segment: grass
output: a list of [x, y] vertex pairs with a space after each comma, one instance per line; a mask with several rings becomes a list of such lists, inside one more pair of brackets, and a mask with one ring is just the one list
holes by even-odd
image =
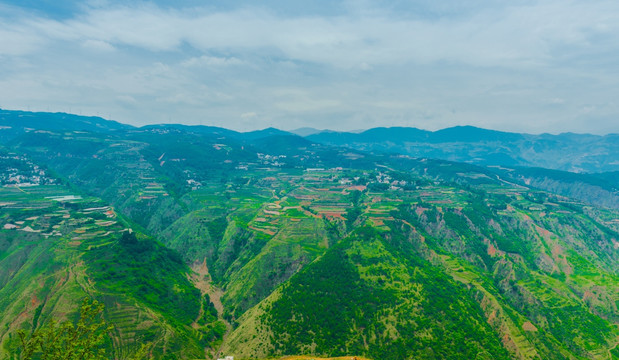
[[277, 359], [282, 360], [372, 360], [370, 359], [365, 357], [357, 356], [353, 356], [331, 357], [322, 357], [303, 355], [295, 355], [291, 356], [285, 356]]
[[[217, 276], [216, 282], [227, 289], [223, 303], [231, 320], [247, 319], [223, 344], [244, 348], [238, 358], [252, 356], [252, 345], [267, 355], [271, 336], [288, 336], [285, 332], [273, 335], [268, 328], [260, 332], [259, 306], [269, 306], [279, 287], [307, 264], [318, 261], [354, 229], [368, 223], [389, 243], [397, 234], [400, 209], [417, 205], [428, 210], [408, 219], [404, 241], [411, 256], [431, 262], [436, 273], [443, 274], [445, 282], [455, 281], [468, 292], [461, 298], [481, 306], [497, 336], [506, 336], [522, 357], [544, 356], [555, 353], [574, 358], [576, 353], [566, 345], [591, 350], [587, 355], [606, 350], [595, 337], [571, 323], [570, 311], [587, 311], [583, 304], [602, 314], [616, 314], [602, 304], [617, 300], [616, 254], [596, 244], [612, 239], [612, 233], [596, 228], [595, 221], [617, 231], [616, 212], [581, 208], [584, 215], [562, 205], [557, 200], [538, 197], [539, 193], [511, 185], [483, 184], [472, 187], [431, 179], [410, 190], [393, 191], [376, 188], [353, 200], [335, 180], [345, 176], [343, 172], [327, 170], [317, 172], [258, 170], [230, 174], [243, 179], [232, 180], [222, 177], [202, 179], [192, 173], [203, 185], [197, 190], [169, 187], [176, 178], [156, 162], [138, 160], [147, 143], [123, 144], [137, 148], [117, 166], [127, 168], [127, 174], [106, 187], [96, 182], [98, 174], [70, 174], [81, 186], [105, 193], [120, 213], [131, 214], [130, 210], [151, 207], [138, 222], [184, 253], [187, 262], [208, 260], [209, 271]], [[98, 289], [85, 278], [85, 264], [79, 263], [81, 253], [91, 250], [102, 251], [113, 246], [120, 231], [126, 226], [118, 219], [97, 218], [99, 212], [88, 213], [79, 209], [103, 205], [96, 198], [88, 197], [64, 205], [44, 198], [48, 196], [75, 195], [71, 189], [55, 186], [19, 189], [0, 189], [0, 203], [13, 203], [1, 207], [0, 222], [19, 222], [36, 230], [56, 226], [62, 235], [43, 240], [39, 235], [12, 230], [3, 232], [13, 242], [0, 257], [0, 272], [18, 266], [5, 260], [26, 256], [28, 263], [18, 270], [15, 281], [1, 289], [15, 305], [6, 307], [8, 316], [15, 316], [24, 308], [30, 309], [58, 287], [66, 297], [53, 302], [65, 312], [69, 300], [87, 291], [104, 296], [113, 308], [108, 314], [120, 324], [119, 335], [127, 338], [142, 334], [160, 338], [182, 330], [173, 328], [161, 313], [139, 302], [124, 298], [115, 291]], [[365, 283], [397, 293], [413, 294], [417, 284], [412, 279], [420, 269], [400, 263], [381, 246], [367, 247], [358, 244], [362, 261], [354, 266]], [[552, 275], [535, 267], [543, 261], [561, 261], [563, 255], [575, 271], [571, 276]], [[389, 327], [389, 334], [408, 330], [393, 324], [398, 321], [392, 309], [386, 309], [381, 319], [369, 325]], [[137, 193], [156, 197], [170, 189], [174, 200], [138, 202]], [[344, 170], [347, 178], [361, 177], [373, 181], [373, 171]], [[353, 203], [362, 211], [356, 222], [345, 222]], [[485, 176], [465, 171], [458, 181], [480, 180]], [[538, 235], [535, 225], [557, 234], [547, 239]], [[445, 329], [427, 324], [429, 338]], [[498, 247], [496, 256], [485, 255], [488, 243]], [[327, 221], [316, 214], [342, 213], [344, 220], [332, 215]], [[163, 229], [148, 225], [161, 223], [165, 217], [172, 224]], [[211, 222], [223, 218], [221, 236]], [[536, 326], [537, 332], [521, 330], [527, 321]], [[446, 294], [435, 291], [432, 301], [441, 302]], [[247, 332], [242, 344], [234, 344], [240, 331]], [[579, 331], [583, 339], [574, 339], [565, 330]], [[403, 305], [412, 309], [415, 297], [411, 295]], [[124, 152], [107, 149], [103, 155], [120, 155]], [[48, 254], [54, 254], [57, 264], [44, 261]], [[411, 315], [412, 310], [404, 318], [413, 321], [424, 320]], [[291, 359], [321, 359], [313, 356], [298, 356]], [[552, 247], [556, 244], [562, 248], [555, 257]], [[44, 308], [41, 321], [51, 312]], [[306, 348], [291, 353], [307, 353]], [[32, 274], [38, 281], [27, 281]], [[20, 291], [31, 296], [16, 296]], [[69, 211], [62, 207], [76, 206]], [[458, 300], [452, 306], [462, 306]]]

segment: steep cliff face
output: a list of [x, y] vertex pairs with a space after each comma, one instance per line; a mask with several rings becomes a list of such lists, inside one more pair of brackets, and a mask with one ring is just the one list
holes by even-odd
[[277, 295], [266, 299], [240, 319], [240, 325], [226, 341], [225, 350], [251, 357], [297, 353], [310, 353], [326, 355], [361, 354], [377, 358], [468, 358], [479, 356], [490, 358], [605, 358], [616, 339], [615, 325], [619, 317], [617, 306], [617, 232], [591, 218], [600, 216], [572, 203], [568, 209], [554, 202], [562, 198], [543, 199], [495, 190], [485, 194], [460, 192], [458, 201], [451, 191], [440, 190], [440, 196], [453, 202], [441, 201], [440, 208], [428, 202], [401, 202], [381, 227], [372, 226], [371, 212], [361, 216], [360, 222], [367, 221], [365, 227], [361, 226], [278, 289]]
[[114, 209], [97, 198], [78, 195], [72, 189], [59, 185], [23, 188], [0, 188], [0, 195], [3, 200], [2, 213], [3, 228], [0, 232], [2, 241], [0, 263], [0, 303], [3, 309], [0, 317], [2, 346], [7, 351], [18, 344], [16, 329], [36, 330], [53, 318], [57, 320], [73, 320], [83, 297], [95, 298], [106, 305], [104, 316], [115, 328], [109, 335], [108, 352], [119, 358], [128, 358], [145, 343], [150, 344], [150, 351], [158, 356], [174, 353], [187, 357], [204, 356], [203, 348], [190, 325], [200, 316], [203, 299], [200, 293], [188, 279], [189, 269], [176, 254], [165, 248], [153, 239], [129, 229], [126, 221], [115, 213]]

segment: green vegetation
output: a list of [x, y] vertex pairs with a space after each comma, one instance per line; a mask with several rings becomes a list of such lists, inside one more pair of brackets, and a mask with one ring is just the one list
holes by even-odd
[[[332, 356], [356, 354], [378, 359], [439, 358], [605, 359], [616, 352], [619, 320], [619, 229], [617, 212], [521, 185], [502, 171], [458, 163], [362, 153], [310, 143], [294, 138], [244, 139], [180, 128], [157, 127], [116, 133], [34, 132], [15, 138], [0, 165], [11, 169], [12, 187], [0, 188], [0, 340], [4, 350], [18, 343], [17, 330], [35, 334], [53, 319], [75, 320], [70, 304], [88, 295], [107, 305], [102, 318], [116, 326], [109, 333], [108, 354], [124, 360], [140, 349], [140, 342], [152, 343], [148, 354], [154, 358], [201, 358], [229, 354], [241, 359], [296, 354]], [[46, 180], [27, 187], [24, 179], [34, 180], [42, 170]]]
[[427, 357], [471, 359], [481, 354], [490, 358], [508, 358], [507, 353], [483, 318], [480, 306], [467, 296], [467, 291], [436, 270], [428, 263], [420, 260], [407, 249], [405, 243], [395, 243], [394, 238], [390, 241], [371, 228], [358, 228], [354, 234], [331, 249], [319, 260], [291, 279], [282, 291], [282, 296], [265, 312], [264, 324], [275, 334], [283, 334], [273, 340], [275, 354], [303, 353], [311, 348], [317, 355], [338, 356], [352, 353], [365, 354], [372, 358], [398, 359]]
[[163, 247], [150, 239], [138, 240], [134, 233], [124, 232], [117, 242], [92, 248], [85, 253], [83, 257], [88, 267], [87, 274], [104, 292], [122, 294], [139, 300], [150, 307], [168, 315], [169, 320], [181, 324], [188, 324], [198, 317], [200, 306], [200, 292], [183, 276], [184, 264], [177, 254]]
[[[55, 319], [51, 319], [49, 323], [29, 334], [23, 330], [18, 330], [19, 345], [12, 347], [6, 359], [30, 360], [34, 359], [49, 360], [88, 360], [107, 359], [106, 349], [112, 345], [107, 334], [115, 327], [107, 324], [103, 317], [104, 306], [95, 300], [91, 301], [86, 297], [82, 302], [79, 312], [79, 319], [74, 323], [68, 320], [58, 324]], [[145, 358], [150, 344], [143, 344], [131, 358], [136, 360]]]
[[[198, 340], [185, 341], [180, 339], [192, 339], [194, 331], [188, 325], [199, 315], [201, 295], [186, 278], [189, 270], [176, 254], [139, 233], [128, 234], [125, 221], [117, 216], [112, 208], [95, 198], [76, 196], [63, 186], [37, 186], [22, 190], [15, 188], [0, 189], [3, 199], [10, 203], [4, 206], [1, 219], [5, 225], [2, 234], [0, 284], [0, 301], [4, 310], [0, 316], [4, 346], [13, 346], [18, 339], [13, 335], [19, 328], [32, 334], [52, 319], [70, 319], [74, 311], [69, 306], [85, 296], [95, 297], [106, 304], [107, 309], [103, 315], [107, 322], [116, 324], [112, 333], [114, 347], [107, 341], [109, 353], [119, 357], [125, 357], [139, 349], [141, 342], [155, 340], [171, 327], [176, 333], [157, 342], [151, 352], [158, 356], [172, 351], [199, 354]], [[138, 242], [136, 234], [142, 238]]]
[[106, 359], [105, 352], [105, 333], [113, 329], [107, 325], [102, 317], [103, 305], [95, 301], [91, 302], [85, 298], [80, 308], [80, 316], [75, 324], [69, 321], [58, 324], [55, 319], [51, 319], [48, 324], [29, 334], [23, 330], [17, 331], [21, 346], [12, 350], [8, 357], [10, 359], [14, 358], [24, 360], [38, 359], [47, 360], [58, 360], [62, 359], [71, 360], [89, 360]]

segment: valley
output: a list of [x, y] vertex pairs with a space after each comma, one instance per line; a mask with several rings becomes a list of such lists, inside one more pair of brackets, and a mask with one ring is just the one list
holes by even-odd
[[[540, 176], [517, 168], [497, 168], [324, 145], [286, 134], [256, 134], [244, 137], [219, 131], [202, 132], [171, 126], [119, 129], [111, 125], [104, 131], [63, 130], [25, 131], [2, 143], [2, 163], [13, 174], [0, 189], [0, 307], [0, 339], [4, 352], [16, 347], [15, 329], [34, 330], [51, 317], [71, 319], [84, 295], [105, 303], [105, 318], [115, 327], [106, 346], [116, 359], [129, 359], [141, 344], [147, 344], [152, 358], [215, 358], [233, 354], [236, 359], [262, 359], [304, 354], [310, 359], [356, 356], [360, 359], [446, 358], [457, 359], [606, 359], [619, 357], [619, 211], [584, 198], [534, 187], [521, 176]], [[601, 185], [587, 177], [582, 186], [598, 186], [615, 195], [608, 179]]]

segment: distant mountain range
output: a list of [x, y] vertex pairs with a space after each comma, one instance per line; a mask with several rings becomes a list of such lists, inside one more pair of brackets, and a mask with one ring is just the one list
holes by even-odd
[[440, 159], [486, 165], [523, 166], [539, 167], [576, 172], [602, 172], [619, 170], [619, 134], [611, 134], [603, 136], [586, 134], [565, 133], [557, 135], [546, 134], [536, 135], [512, 133], [483, 129], [470, 126], [459, 126], [431, 132], [414, 128], [403, 128], [399, 127], [370, 129], [361, 133], [337, 132], [323, 132], [307, 136], [308, 140], [325, 144], [350, 147], [358, 150], [380, 152], [399, 153], [415, 157]]
[[[278, 135], [301, 136], [312, 142], [335, 146], [341, 146], [363, 151], [401, 154], [419, 158], [431, 158], [485, 165], [539, 167], [581, 173], [608, 172], [619, 171], [619, 134], [600, 135], [565, 133], [556, 135], [548, 134], [534, 135], [496, 131], [469, 126], [458, 126], [435, 131], [430, 131], [406, 127], [375, 128], [360, 132], [340, 132], [307, 128], [302, 128], [288, 132], [273, 128], [247, 132], [239, 132], [219, 127], [172, 124], [146, 125], [141, 129], [172, 129], [205, 135], [224, 136], [241, 140], [252, 140]], [[0, 141], [7, 141], [30, 129], [53, 130], [59, 129], [96, 132], [102, 132], [133, 128], [132, 126], [96, 117], [88, 117], [62, 113], [40, 113], [20, 111], [0, 110]]]
[[199, 135], [216, 139], [232, 139], [254, 145], [271, 154], [288, 153], [297, 149], [305, 149], [315, 144], [342, 147], [370, 153], [397, 154], [418, 158], [429, 158], [489, 166], [501, 177], [601, 206], [619, 209], [619, 134], [600, 135], [565, 133], [557, 135], [546, 134], [536, 135], [504, 132], [468, 126], [458, 126], [435, 131], [429, 131], [407, 127], [375, 128], [363, 131], [338, 132], [330, 130], [321, 130], [308, 127], [285, 131], [274, 128], [245, 132], [241, 132], [214, 126], [171, 124], [147, 125], [139, 128], [98, 117], [81, 116], [73, 114], [0, 110], [0, 143], [6, 143], [22, 134], [33, 131], [80, 131], [98, 133], [125, 131], [140, 133], [147, 131], [162, 133], [174, 132]]
[[601, 135], [565, 133], [557, 135], [546, 134], [536, 135], [513, 133], [490, 130], [469, 126], [460, 126], [434, 131], [429, 131], [407, 127], [375, 128], [363, 131], [338, 132], [307, 127], [289, 131], [272, 128], [246, 132], [241, 132], [214, 126], [174, 124], [161, 124], [147, 125], [139, 128], [102, 118], [59, 113], [17, 111], [0, 109], [0, 143], [5, 143], [25, 133], [32, 131], [55, 131], [59, 130], [104, 133], [119, 131], [150, 131], [162, 133], [173, 132], [192, 134], [215, 138], [227, 138], [256, 145], [266, 152], [285, 153], [298, 148], [304, 149], [317, 143], [326, 145], [344, 147], [360, 151], [390, 154], [398, 154], [419, 158], [430, 158], [488, 166], [494, 166], [494, 171], [503, 177], [597, 205], [619, 209], [619, 134]]
[[[600, 135], [565, 133], [557, 135], [545, 134], [537, 135], [513, 133], [490, 130], [469, 126], [458, 126], [435, 131], [429, 131], [407, 127], [375, 128], [363, 131], [339, 132], [305, 127], [290, 132], [272, 128], [247, 132], [241, 132], [219, 127], [198, 125], [166, 124], [147, 125], [140, 128], [101, 118], [62, 113], [31, 112], [0, 109], [0, 143], [6, 143], [22, 134], [33, 131], [80, 131], [98, 133], [125, 131], [142, 133], [148, 131], [163, 133], [175, 132], [200, 135], [216, 139], [226, 138], [257, 145], [268, 153], [284, 153], [296, 148], [304, 149], [315, 144], [343, 147], [365, 152], [403, 155], [418, 158], [430, 158], [488, 166], [494, 166], [495, 171], [504, 177], [591, 203], [612, 208], [619, 208], [619, 134]], [[591, 177], [585, 173], [595, 173]]]
[[9, 110], [0, 109], [0, 141], [6, 141], [16, 137], [25, 132], [33, 130], [43, 131], [64, 130], [98, 132], [103, 132], [133, 128], [132, 126], [109, 120], [98, 117], [83, 116], [64, 113], [34, 112]]

